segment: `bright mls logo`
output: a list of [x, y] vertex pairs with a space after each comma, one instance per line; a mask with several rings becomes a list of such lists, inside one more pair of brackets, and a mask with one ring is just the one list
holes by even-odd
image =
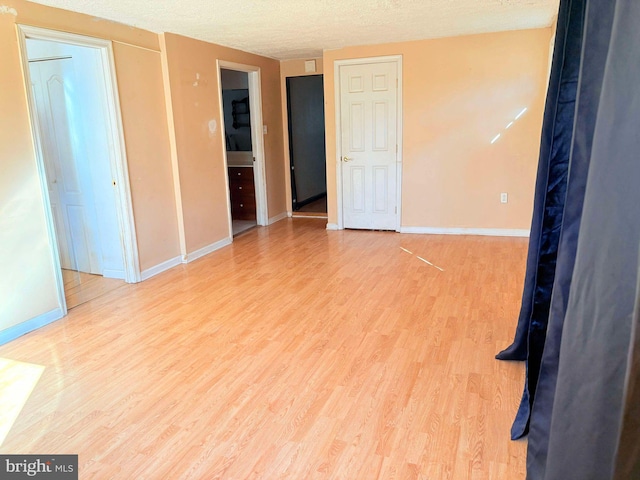
[[10, 480], [37, 478], [51, 480], [78, 480], [78, 455], [0, 455], [0, 478]]

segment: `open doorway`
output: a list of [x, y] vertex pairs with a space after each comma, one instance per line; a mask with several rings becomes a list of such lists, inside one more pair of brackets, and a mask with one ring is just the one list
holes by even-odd
[[292, 209], [294, 216], [327, 216], [326, 160], [324, 106], [323, 75], [310, 75], [286, 78], [291, 179]]
[[234, 236], [257, 226], [257, 219], [254, 174], [254, 160], [252, 140], [251, 115], [249, 96], [249, 73], [227, 69], [221, 69], [220, 73], [221, 77], [222, 103], [224, 123], [225, 143], [229, 181], [229, 190], [231, 210], [232, 230]]
[[260, 68], [253, 66], [218, 60], [217, 64], [219, 74], [221, 115], [224, 121], [221, 129], [225, 146], [224, 155], [228, 176], [229, 198], [229, 234], [236, 235], [255, 226], [265, 226], [269, 224], [267, 203], [264, 146], [264, 135], [268, 132], [262, 118], [261, 81]]
[[[47, 201], [46, 209], [56, 264], [59, 268], [58, 285], [63, 312], [121, 286], [127, 281], [137, 281], [138, 272], [133, 230], [127, 223], [132, 217], [122, 142], [118, 126], [119, 116], [111, 87], [105, 48], [83, 45], [84, 38], [48, 32], [21, 26], [26, 79], [30, 86], [28, 90], [32, 123], [44, 196]], [[64, 36], [66, 41], [58, 41], [57, 36]]]

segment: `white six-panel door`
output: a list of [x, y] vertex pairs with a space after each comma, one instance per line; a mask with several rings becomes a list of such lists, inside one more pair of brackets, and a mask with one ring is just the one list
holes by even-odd
[[396, 62], [377, 63], [340, 66], [340, 94], [341, 154], [343, 214], [343, 228], [386, 230], [395, 230], [397, 226], [397, 173], [396, 169], [397, 153], [398, 67]]
[[102, 273], [98, 226], [91, 194], [91, 176], [88, 162], [86, 158], [86, 148], [79, 137], [82, 105], [74, 105], [74, 84], [75, 76], [72, 58], [30, 62], [29, 66], [37, 113], [37, 123], [41, 138], [50, 199], [58, 241], [61, 264], [63, 268], [96, 274]]

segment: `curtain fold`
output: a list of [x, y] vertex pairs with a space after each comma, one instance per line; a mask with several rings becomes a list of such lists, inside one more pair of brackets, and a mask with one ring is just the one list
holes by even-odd
[[[639, 271], [640, 235], [640, 91], [640, 29], [640, 3], [635, 0], [614, 1], [615, 8], [598, 109], [574, 268], [562, 335], [556, 389], [551, 421], [545, 479], [566, 479], [597, 480], [639, 478], [627, 474], [637, 468], [640, 431], [632, 428], [633, 414], [637, 408], [633, 387], [638, 381], [637, 357], [639, 353], [636, 339]], [[590, 4], [601, 5], [602, 1], [591, 0]]]
[[636, 0], [561, 0], [553, 61], [543, 127], [530, 246], [520, 315], [513, 344], [496, 357], [500, 359], [527, 360], [527, 374], [522, 401], [512, 428], [513, 439], [523, 435], [530, 426], [527, 460], [527, 480], [615, 480], [640, 479], [640, 132], [640, 28], [640, 3]]
[[591, 3], [586, 6], [583, 48], [581, 58], [581, 66], [576, 103], [576, 110], [566, 195], [556, 269], [545, 342], [538, 383], [531, 413], [528, 444], [527, 467], [530, 478], [539, 479], [544, 478], [551, 416], [555, 394], [560, 347], [565, 316], [573, 274], [586, 185], [591, 155], [592, 142], [600, 96], [615, 4], [611, 2]]
[[532, 277], [528, 292], [526, 286], [523, 295], [529, 303], [522, 305], [514, 345], [499, 354], [498, 359], [511, 359], [507, 352], [518, 351], [522, 348], [519, 343], [524, 338], [527, 365], [525, 385], [521, 401], [511, 432], [511, 439], [520, 438], [528, 432], [531, 408], [535, 398], [549, 315], [566, 194], [568, 172], [573, 135], [577, 89], [579, 76], [586, 0], [569, 0], [561, 2], [549, 90], [546, 103], [540, 155], [539, 175], [537, 181], [535, 204], [532, 226], [540, 226], [536, 242], [530, 242], [526, 277]]
[[541, 135], [541, 143], [535, 188], [534, 203], [527, 258], [525, 278], [520, 310], [514, 339], [513, 343], [495, 356], [500, 360], [516, 360], [523, 361], [527, 359], [527, 346], [530, 322], [533, 309], [534, 297], [540, 253], [543, 218], [548, 185], [551, 156], [562, 74], [562, 66], [564, 62], [566, 39], [570, 6], [570, 1], [561, 1], [559, 9], [550, 76]]

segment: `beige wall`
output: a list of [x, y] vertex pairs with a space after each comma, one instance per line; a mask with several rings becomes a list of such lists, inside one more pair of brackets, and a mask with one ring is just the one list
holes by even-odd
[[56, 291], [53, 264], [44, 214], [44, 206], [34, 152], [15, 24], [19, 23], [108, 39], [130, 45], [116, 44], [114, 49], [117, 75], [121, 89], [121, 103], [139, 249], [142, 270], [179, 254], [170, 167], [168, 137], [160, 70], [159, 44], [157, 35], [146, 31], [20, 0], [5, 0], [0, 19], [0, 182], [0, 263], [2, 267], [2, 279], [0, 283], [0, 332], [8, 328], [57, 308]]
[[[219, 86], [216, 61], [220, 60], [261, 67], [263, 122], [268, 128], [268, 134], [264, 135], [267, 190], [268, 215], [271, 219], [286, 210], [283, 165], [283, 153], [279, 61], [173, 34], [164, 34], [166, 49], [166, 58], [175, 128], [177, 162], [184, 220], [184, 234], [187, 254], [229, 237], [226, 177], [223, 153], [224, 146], [221, 128], [223, 122], [219, 102]], [[215, 122], [215, 129], [210, 128]]]
[[[310, 58], [308, 59], [303, 59], [285, 60], [280, 62], [280, 78], [282, 105], [281, 104], [282, 114], [282, 123], [284, 146], [284, 162], [283, 166], [285, 175], [286, 195], [286, 208], [288, 213], [292, 213], [292, 202], [290, 160], [289, 144], [288, 123], [288, 107], [287, 102], [286, 79], [289, 77], [293, 77], [323, 74], [323, 62], [322, 58]], [[305, 72], [305, 60], [316, 60], [316, 72], [313, 73]]]
[[0, 263], [2, 267], [0, 279], [0, 331], [58, 307], [57, 302], [53, 262], [50, 251], [38, 174], [35, 161], [23, 82], [13, 15], [0, 15], [0, 113], [0, 195]]
[[[403, 55], [403, 140], [402, 227], [504, 229], [529, 229], [531, 219], [532, 203], [548, 69], [550, 28], [430, 40], [348, 48], [325, 52], [324, 59], [329, 223], [337, 223], [337, 218], [334, 65], [334, 60], [389, 55]], [[529, 109], [509, 130], [504, 129], [525, 106]], [[500, 192], [508, 192], [508, 204], [500, 204]], [[493, 144], [489, 143], [499, 132], [503, 136]]]
[[179, 255], [178, 231], [169, 142], [160, 53], [114, 42], [114, 56], [117, 70], [118, 86], [127, 154], [141, 270], [145, 270]]

